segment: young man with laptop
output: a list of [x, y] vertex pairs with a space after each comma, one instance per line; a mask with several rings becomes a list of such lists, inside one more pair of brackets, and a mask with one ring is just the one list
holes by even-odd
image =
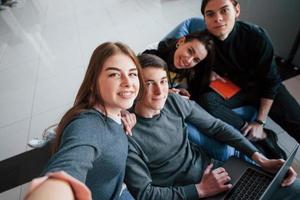
[[[134, 108], [137, 118], [137, 123], [132, 130], [133, 136], [129, 137], [129, 149], [126, 170], [125, 181], [130, 192], [137, 200], [141, 199], [145, 200], [150, 199], [156, 200], [163, 199], [170, 199], [174, 200], [181, 199], [195, 199], [210, 197], [229, 190], [234, 187], [235, 183], [231, 182], [231, 175], [225, 168], [221, 167], [222, 163], [209, 157], [200, 147], [190, 143], [187, 137], [187, 123], [193, 124], [205, 134], [225, 143], [233, 146], [250, 157], [267, 172], [274, 173], [285, 163], [281, 160], [270, 160], [266, 158], [244, 137], [236, 130], [236, 129], [213, 117], [193, 101], [187, 100], [176, 94], [168, 94], [168, 82], [166, 70], [166, 65], [163, 60], [153, 55], [144, 54], [139, 57], [142, 68], [142, 74], [144, 78], [145, 88], [143, 95], [138, 99]], [[287, 175], [280, 185], [272, 195], [272, 199], [295, 199], [300, 196], [300, 182], [296, 177], [296, 172], [290, 167]]]

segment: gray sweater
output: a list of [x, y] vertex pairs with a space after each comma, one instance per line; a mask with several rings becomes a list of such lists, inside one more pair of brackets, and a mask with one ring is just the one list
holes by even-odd
[[202, 132], [208, 135], [233, 146], [250, 156], [258, 150], [243, 136], [235, 129], [221, 121], [213, 117], [193, 101], [187, 100], [175, 94], [170, 94], [164, 107], [159, 114], [151, 118], [145, 118], [138, 116], [137, 123], [134, 128], [132, 137], [129, 137], [129, 148], [126, 169], [125, 181], [129, 190], [136, 199], [170, 200], [185, 199], [198, 199], [198, 195], [196, 189], [195, 184], [200, 182], [204, 170], [211, 160], [201, 149], [201, 148], [190, 143], [187, 137], [187, 129], [186, 122], [192, 123]]
[[93, 200], [111, 200], [118, 199], [124, 178], [126, 158], [127, 158], [128, 146], [128, 141], [121, 124], [116, 123], [115, 121], [99, 112], [94, 110], [89, 110], [78, 115], [64, 130], [61, 143], [58, 151], [50, 160], [47, 167], [43, 173], [63, 170], [80, 181], [86, 184], [92, 193]]

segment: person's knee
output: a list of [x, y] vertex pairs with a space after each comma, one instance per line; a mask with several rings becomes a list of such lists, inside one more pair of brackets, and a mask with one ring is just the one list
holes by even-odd
[[227, 145], [217, 140], [206, 135], [200, 131], [194, 126], [193, 125], [188, 123], [187, 125], [188, 131], [188, 138], [191, 142], [200, 147], [209, 155], [214, 158], [218, 160], [223, 161], [227, 160], [229, 157], [234, 155], [234, 148]]
[[221, 145], [216, 148], [214, 146], [213, 149], [215, 149], [215, 153], [216, 159], [217, 159], [224, 162], [224, 161], [228, 160], [231, 156], [234, 156], [235, 150], [234, 148], [224, 144], [225, 145]]

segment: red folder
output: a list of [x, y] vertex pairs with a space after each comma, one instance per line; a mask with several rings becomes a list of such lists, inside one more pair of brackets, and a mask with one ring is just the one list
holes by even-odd
[[225, 78], [226, 82], [220, 81], [222, 80], [217, 79], [211, 82], [209, 86], [216, 92], [223, 97], [223, 98], [227, 100], [231, 98], [233, 96], [240, 91], [240, 88], [231, 81]]

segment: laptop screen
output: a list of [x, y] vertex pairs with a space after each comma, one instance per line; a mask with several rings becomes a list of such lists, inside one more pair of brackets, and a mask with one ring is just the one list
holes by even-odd
[[297, 151], [299, 147], [299, 144], [296, 144], [291, 153], [284, 164], [283, 165], [277, 173], [268, 187], [260, 199], [262, 200], [269, 199], [270, 199], [271, 196], [277, 188], [281, 187], [281, 184], [284, 179], [287, 172], [288, 172], [289, 168], [291, 165], [293, 161]]

